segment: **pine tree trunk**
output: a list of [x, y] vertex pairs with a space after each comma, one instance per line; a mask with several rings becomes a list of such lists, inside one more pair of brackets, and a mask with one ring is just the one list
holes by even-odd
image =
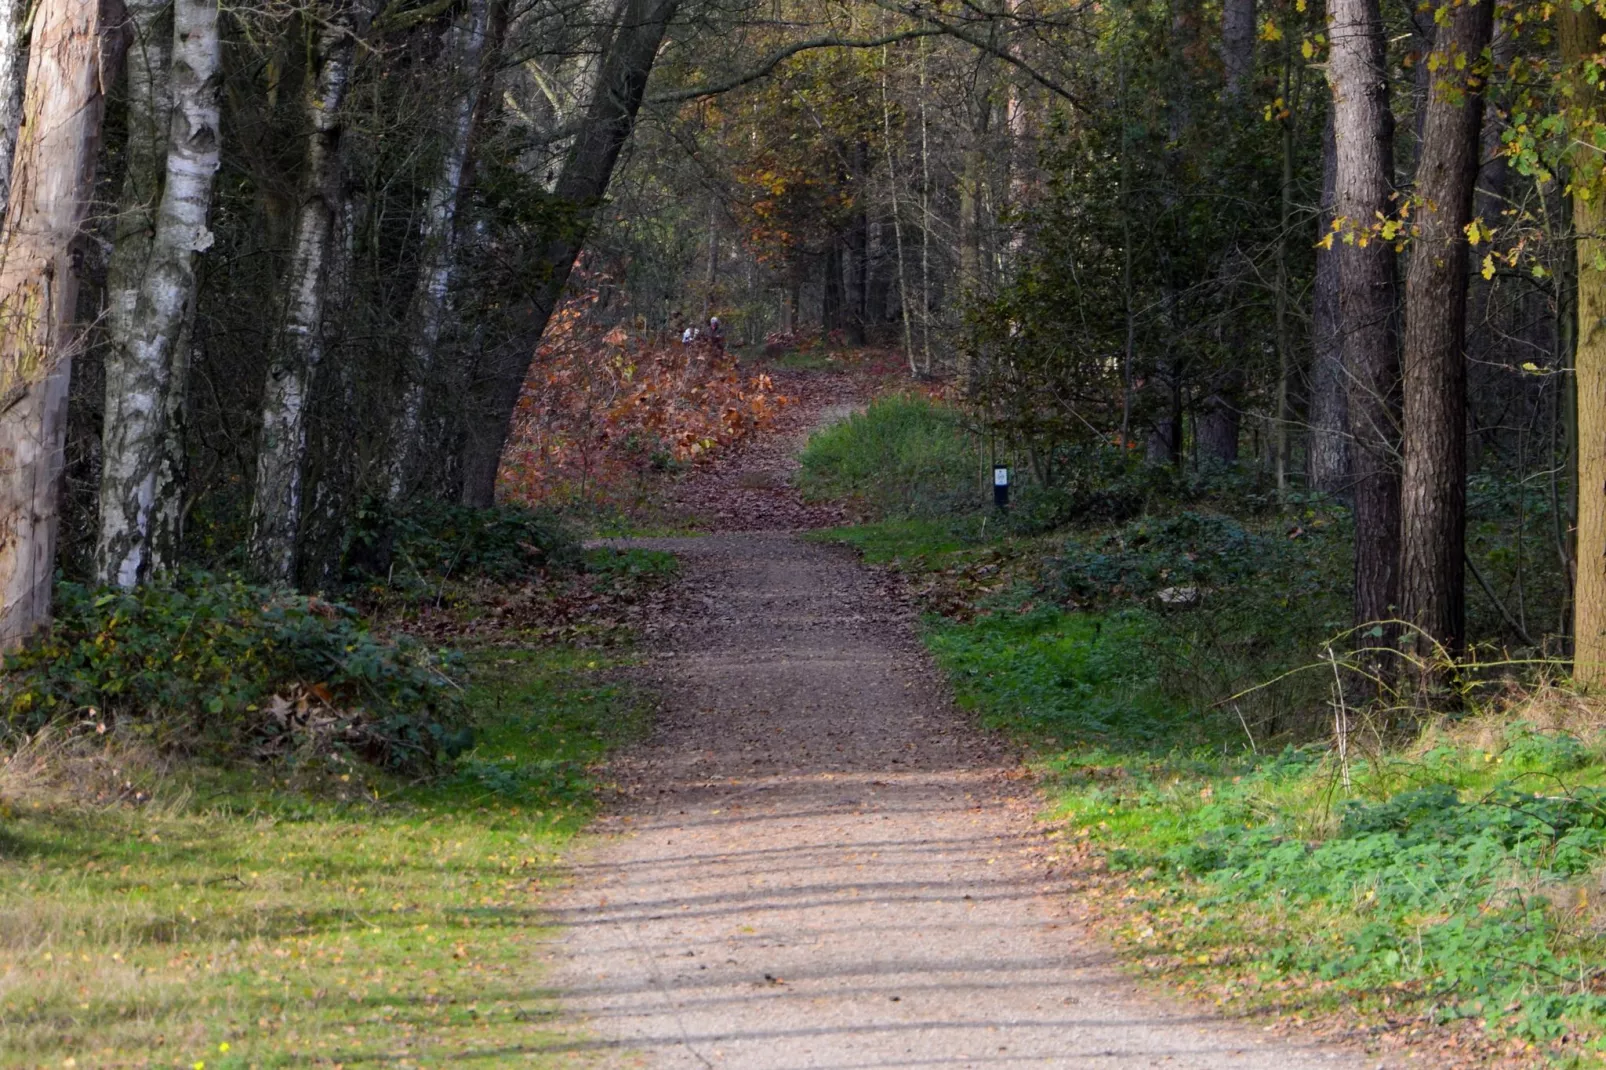
[[1433, 657], [1438, 647], [1454, 657], [1463, 650], [1465, 633], [1466, 379], [1467, 237], [1478, 171], [1483, 98], [1481, 75], [1469, 75], [1491, 38], [1494, 0], [1470, 0], [1453, 10], [1438, 32], [1434, 52], [1441, 58], [1430, 84], [1417, 179], [1418, 210], [1405, 291], [1402, 514], [1400, 580], [1401, 617], [1415, 626], [1418, 657]]
[[1331, 51], [1327, 70], [1334, 96], [1335, 178], [1334, 211], [1351, 240], [1336, 242], [1339, 280], [1339, 315], [1348, 393], [1355, 528], [1354, 617], [1358, 624], [1394, 619], [1397, 599], [1400, 490], [1398, 447], [1400, 372], [1396, 325], [1397, 297], [1396, 257], [1391, 243], [1355, 234], [1392, 212], [1393, 117], [1389, 107], [1384, 30], [1377, 0], [1332, 0], [1328, 12]]
[[100, 0], [43, 0], [35, 14], [23, 112], [13, 165], [0, 262], [0, 360], [0, 650], [14, 649], [49, 624], [54, 573], [71, 362], [78, 343], [73, 327], [78, 282], [71, 246], [81, 229], [92, 197], [104, 103], [103, 80], [116, 67], [119, 38], [106, 35]]
[[290, 261], [284, 289], [284, 309], [265, 381], [248, 550], [252, 570], [263, 580], [290, 584], [295, 574], [297, 541], [303, 507], [302, 479], [307, 437], [306, 415], [308, 382], [323, 353], [324, 280], [334, 233], [334, 218], [339, 202], [341, 111], [350, 76], [354, 45], [349, 4], [339, 3], [329, 9], [316, 32], [315, 49], [305, 77], [304, 110], [308, 130], [306, 156]]
[[1225, 72], [1225, 94], [1230, 99], [1240, 99], [1246, 95], [1254, 70], [1254, 57], [1256, 34], [1256, 0], [1224, 0], [1222, 11], [1222, 30], [1221, 55]]
[[464, 456], [463, 504], [484, 507], [494, 504], [495, 483], [501, 455], [535, 347], [564, 290], [598, 203], [606, 192], [618, 156], [632, 130], [664, 34], [680, 0], [627, 0], [613, 41], [604, 60], [583, 132], [576, 140], [553, 192], [554, 203], [575, 206], [570, 226], [550, 243], [538, 266], [533, 298], [525, 314], [527, 326], [520, 344], [510, 346], [482, 382]]
[[[107, 356], [107, 385], [96, 567], [100, 582], [128, 588], [151, 574], [153, 521], [158, 514], [173, 510], [157, 496], [182, 493], [171, 477], [163, 479], [169, 413], [183, 402], [169, 397], [170, 390], [183, 384], [174, 367], [187, 361], [180, 339], [196, 290], [193, 258], [214, 240], [207, 226], [214, 178], [219, 166], [220, 41], [217, 4], [211, 0], [172, 0], [171, 76], [141, 69], [157, 48], [139, 50], [130, 66], [131, 86], [142, 84], [141, 112], [170, 113], [160, 200], [151, 230], [127, 235], [134, 250], [115, 259], [110, 351]], [[138, 30], [154, 47], [155, 13], [162, 8], [142, 7]], [[126, 187], [138, 199], [154, 184], [154, 173], [144, 180], [131, 175]], [[152, 153], [131, 153], [130, 165], [151, 166]]]
[[420, 238], [422, 253], [419, 272], [409, 311], [408, 376], [392, 438], [389, 490], [392, 500], [403, 498], [408, 490], [408, 474], [421, 471], [419, 432], [426, 389], [434, 372], [436, 351], [446, 319], [456, 253], [454, 241], [458, 203], [468, 162], [481, 81], [481, 66], [489, 31], [491, 4], [488, 0], [471, 0], [452, 29], [445, 68], [451, 98], [439, 133], [440, 159], [425, 209]]
[[[1577, 260], [1575, 378], [1576, 383], [1577, 471], [1576, 586], [1574, 604], [1574, 680], [1593, 688], [1606, 684], [1606, 273], [1594, 266], [1606, 253], [1606, 201], [1602, 197], [1599, 165], [1594, 166], [1595, 183], [1575, 190], [1572, 205]], [[1573, 85], [1572, 105], [1584, 121], [1598, 122], [1606, 118], [1606, 92], [1583, 77], [1586, 63], [1599, 50], [1606, 23], [1591, 6], [1560, 5], [1556, 10], [1563, 66]]]
[[[1347, 494], [1349, 477], [1347, 430], [1348, 414], [1346, 379], [1340, 326], [1338, 250], [1317, 247], [1312, 302], [1312, 348], [1310, 380], [1308, 459], [1308, 478], [1311, 488], [1330, 494]], [[1318, 216], [1318, 237], [1332, 233], [1336, 176], [1336, 151], [1330, 115], [1324, 129], [1321, 207]]]

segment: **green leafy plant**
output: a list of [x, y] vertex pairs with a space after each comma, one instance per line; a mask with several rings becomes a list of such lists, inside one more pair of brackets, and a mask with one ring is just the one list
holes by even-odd
[[239, 755], [282, 752], [300, 736], [317, 733], [368, 758], [391, 766], [418, 767], [466, 746], [458, 688], [449, 676], [454, 660], [406, 638], [383, 638], [370, 631], [353, 608], [316, 597], [251, 585], [237, 578], [191, 571], [172, 582], [150, 584], [128, 591], [59, 583], [57, 617], [48, 636], [7, 658], [0, 709], [9, 725], [27, 730], [64, 716], [83, 716], [103, 726], [123, 724], [168, 750], [218, 750]]

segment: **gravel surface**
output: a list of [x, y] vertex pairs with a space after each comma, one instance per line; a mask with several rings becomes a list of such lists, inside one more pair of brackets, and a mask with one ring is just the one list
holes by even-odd
[[1055, 872], [1032, 814], [1039, 804], [1013, 755], [952, 707], [918, 647], [908, 610], [885, 582], [846, 555], [783, 532], [730, 532], [698, 538], [636, 540], [681, 556], [685, 573], [676, 613], [646, 671], [664, 703], [654, 739], [614, 764], [621, 798], [577, 854], [569, 887], [557, 896], [556, 975], [582, 1052], [616, 1066], [772, 1068], [975, 1067], [983, 1066], [1233, 1068], [1372, 1067], [1353, 1051], [1302, 1045], [1248, 1025], [1213, 1021], [1199, 1010], [1164, 1006], [1126, 982], [1070, 913], [1069, 873]]

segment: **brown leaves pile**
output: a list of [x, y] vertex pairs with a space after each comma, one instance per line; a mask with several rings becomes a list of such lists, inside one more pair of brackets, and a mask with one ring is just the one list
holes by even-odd
[[698, 462], [769, 424], [792, 399], [778, 393], [768, 375], [744, 376], [734, 358], [707, 342], [689, 345], [621, 325], [605, 327], [596, 311], [600, 294], [595, 288], [569, 297], [551, 319], [524, 389], [501, 475], [502, 488], [510, 499], [531, 504], [624, 504], [640, 495], [644, 479], [654, 470]]

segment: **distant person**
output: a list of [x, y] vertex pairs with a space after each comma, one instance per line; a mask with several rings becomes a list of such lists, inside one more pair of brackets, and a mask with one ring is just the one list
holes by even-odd
[[681, 334], [681, 344], [684, 346], [689, 346], [695, 343], [699, 337], [699, 330], [694, 326], [688, 325]]
[[712, 316], [709, 321], [708, 328], [708, 338], [715, 351], [724, 352], [725, 338], [723, 325], [717, 316]]

